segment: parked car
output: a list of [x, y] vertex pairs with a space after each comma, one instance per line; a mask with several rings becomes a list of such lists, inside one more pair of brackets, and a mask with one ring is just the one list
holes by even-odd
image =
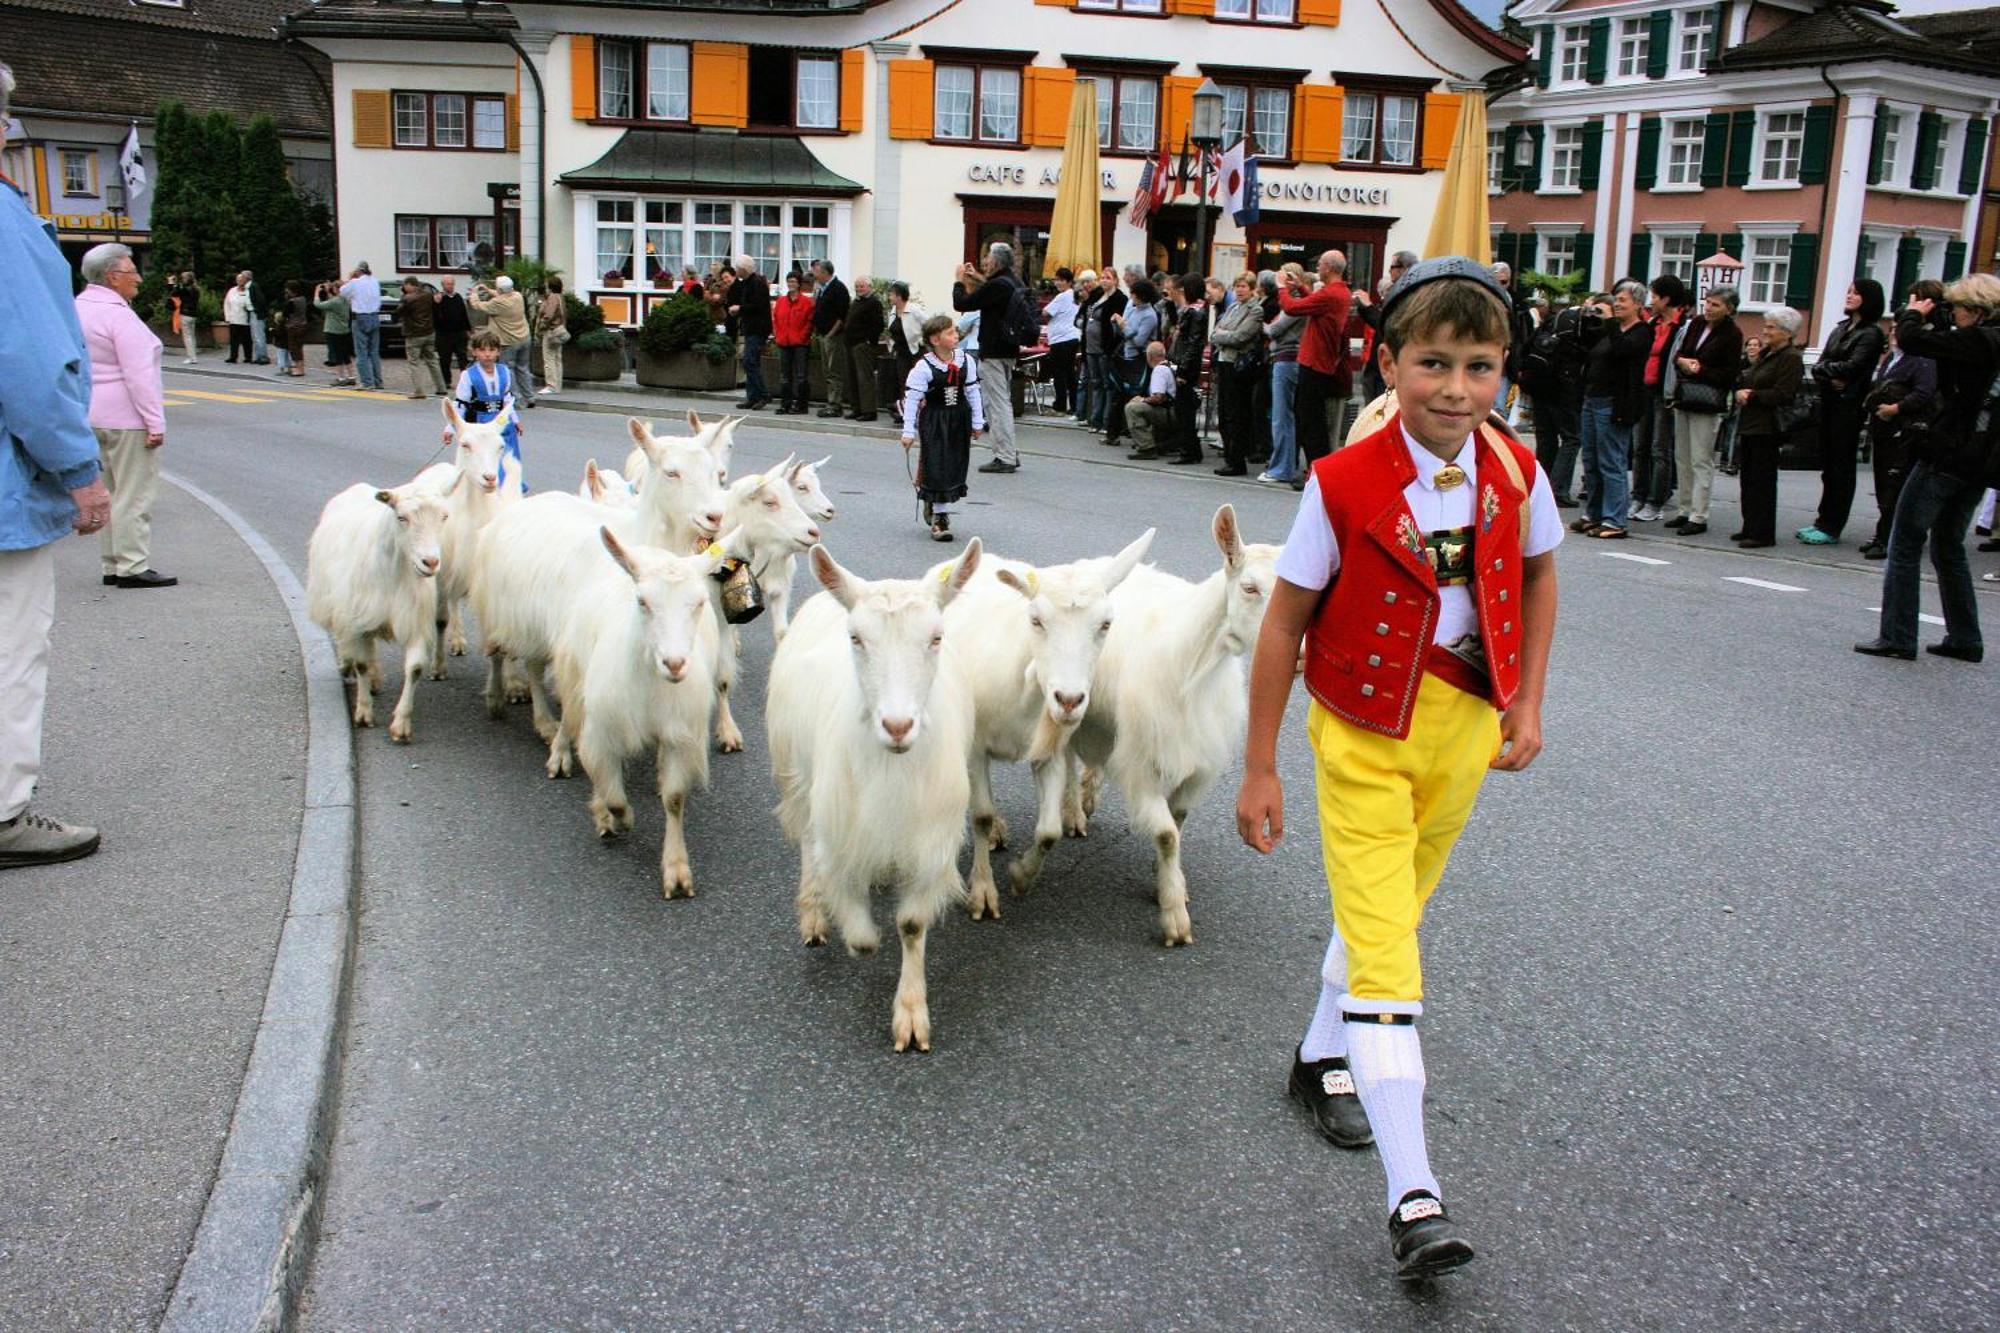
[[[396, 312], [404, 278], [389, 278], [382, 281], [384, 297], [382, 315], [379, 327], [380, 352], [383, 356], [403, 357], [405, 349], [402, 330]], [[421, 288], [427, 293], [435, 293], [438, 289], [432, 281], [418, 278]]]

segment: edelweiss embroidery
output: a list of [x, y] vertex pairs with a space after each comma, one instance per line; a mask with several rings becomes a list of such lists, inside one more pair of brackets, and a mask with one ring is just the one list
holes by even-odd
[[1398, 517], [1396, 528], [1397, 538], [1412, 554], [1421, 558], [1424, 553], [1424, 542], [1416, 527], [1412, 518], [1406, 513]]
[[1482, 488], [1481, 505], [1481, 532], [1489, 530], [1500, 509], [1500, 501], [1495, 489], [1489, 484]]

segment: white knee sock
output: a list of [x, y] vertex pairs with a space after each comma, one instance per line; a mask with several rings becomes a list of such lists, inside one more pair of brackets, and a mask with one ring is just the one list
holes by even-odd
[[1348, 1053], [1348, 1039], [1340, 1001], [1347, 988], [1346, 961], [1343, 943], [1337, 929], [1332, 931], [1322, 968], [1322, 986], [1318, 1003], [1300, 1050], [1300, 1057], [1308, 1063], [1331, 1058], [1345, 1057]]
[[1440, 1188], [1429, 1166], [1423, 1122], [1423, 1097], [1426, 1081], [1419, 1038], [1414, 1026], [1358, 1022], [1349, 1024], [1350, 1067], [1362, 1105], [1367, 1114], [1386, 1177], [1387, 1207], [1392, 1210], [1408, 1191], [1420, 1189], [1442, 1198]]

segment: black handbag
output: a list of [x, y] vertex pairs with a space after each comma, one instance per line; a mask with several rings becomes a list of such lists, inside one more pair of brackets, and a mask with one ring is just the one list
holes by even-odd
[[1674, 405], [1677, 409], [1697, 414], [1717, 415], [1727, 411], [1730, 401], [1730, 391], [1711, 384], [1684, 379], [1677, 384]]

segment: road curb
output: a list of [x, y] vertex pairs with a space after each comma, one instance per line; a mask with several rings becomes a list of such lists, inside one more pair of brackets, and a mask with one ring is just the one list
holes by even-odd
[[318, 1225], [354, 940], [356, 813], [353, 745], [342, 683], [331, 643], [307, 615], [304, 588], [270, 543], [225, 503], [181, 477], [162, 475], [229, 525], [263, 565], [288, 610], [299, 643], [306, 683], [307, 737], [304, 809], [288, 904], [258, 1028], [214, 1183], [161, 1325], [162, 1333], [212, 1333], [284, 1329], [290, 1323]]

